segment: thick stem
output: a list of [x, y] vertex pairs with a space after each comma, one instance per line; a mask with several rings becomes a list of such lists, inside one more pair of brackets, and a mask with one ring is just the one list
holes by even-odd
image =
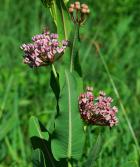
[[76, 43], [78, 39], [79, 41], [79, 25], [75, 24], [74, 36], [73, 41], [71, 53], [70, 67], [70, 72], [74, 71], [73, 70], [74, 62], [74, 54], [76, 47]]

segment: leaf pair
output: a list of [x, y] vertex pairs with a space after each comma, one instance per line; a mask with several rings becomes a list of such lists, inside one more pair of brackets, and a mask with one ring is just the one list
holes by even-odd
[[[44, 159], [45, 163], [49, 162], [51, 166], [55, 166], [57, 160], [68, 159], [73, 159], [77, 160], [81, 158], [83, 150], [84, 140], [85, 135], [84, 134], [83, 126], [78, 109], [78, 96], [82, 90], [83, 88], [83, 84], [81, 79], [78, 75], [78, 74], [74, 72], [72, 73], [66, 70], [62, 70], [59, 74], [59, 82], [60, 90], [59, 99], [58, 98], [58, 93], [56, 97], [57, 97], [59, 108], [59, 114], [56, 119], [55, 122], [55, 129], [53, 135], [53, 137], [51, 143], [51, 149], [50, 146], [49, 134], [47, 131], [42, 125], [35, 117], [31, 117], [30, 122], [30, 135], [32, 144], [34, 149], [40, 149], [38, 153], [38, 157], [45, 158]], [[56, 81], [52, 82], [55, 86]], [[54, 89], [55, 92], [58, 89]], [[54, 155], [55, 159], [56, 159], [55, 161], [53, 157]], [[53, 156], [52, 155], [53, 152]]]

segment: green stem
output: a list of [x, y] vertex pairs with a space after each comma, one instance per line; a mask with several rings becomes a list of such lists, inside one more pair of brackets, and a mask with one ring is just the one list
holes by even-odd
[[74, 62], [74, 55], [76, 47], [76, 43], [79, 38], [79, 25], [76, 24], [75, 26], [74, 35], [72, 47], [71, 54], [70, 67], [70, 72], [74, 71], [73, 70]]
[[50, 66], [52, 66], [52, 70], [56, 79], [57, 79], [57, 73], [53, 64]]
[[72, 167], [71, 163], [70, 162], [69, 160], [68, 162], [68, 167]]

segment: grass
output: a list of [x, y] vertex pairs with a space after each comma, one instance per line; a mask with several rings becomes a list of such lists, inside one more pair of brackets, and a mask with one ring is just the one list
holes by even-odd
[[[102, 131], [103, 143], [101, 153], [95, 165], [99, 167], [103, 166], [108, 167], [139, 167], [139, 154], [138, 149], [140, 134], [139, 129], [140, 115], [139, 117], [140, 109], [140, 60], [139, 56], [140, 48], [140, 41], [139, 37], [140, 33], [139, 26], [140, 19], [139, 12], [140, 8], [138, 0], [130, 1], [132, 0], [117, 0], [91, 1], [85, 1], [90, 5], [91, 13], [90, 17], [86, 25], [82, 27], [81, 32], [82, 44], [80, 48], [80, 57], [84, 71], [83, 71], [86, 84], [93, 85], [96, 93], [99, 89], [103, 89], [110, 95], [114, 97], [116, 105], [119, 106], [119, 125], [113, 129], [93, 127], [91, 131], [93, 134], [91, 140], [93, 141], [97, 138], [99, 130]], [[47, 25], [54, 31], [53, 25], [48, 13], [39, 0], [31, 1], [3, 0], [0, 4], [0, 16], [1, 20], [0, 29], [1, 34], [0, 39], [0, 125], [0, 156], [0, 167], [20, 167], [31, 166], [32, 151], [28, 133], [28, 120], [31, 115], [35, 115], [43, 122], [47, 125], [47, 121], [51, 116], [54, 109], [54, 96], [49, 85], [49, 77], [50, 79], [49, 69], [45, 69], [41, 68], [37, 70], [32, 70], [22, 63], [22, 53], [19, 48], [22, 43], [29, 42], [32, 35], [41, 32], [42, 28]], [[101, 51], [101, 55], [97, 55], [95, 45], [100, 47]], [[116, 95], [117, 88], [117, 97]]]

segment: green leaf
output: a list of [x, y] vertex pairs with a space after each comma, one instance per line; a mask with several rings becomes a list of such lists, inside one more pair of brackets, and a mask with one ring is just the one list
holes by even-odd
[[45, 163], [45, 159], [43, 153], [40, 149], [35, 149], [37, 150], [33, 150], [32, 161], [33, 163], [33, 167], [46, 167]]
[[93, 167], [96, 159], [97, 159], [101, 150], [101, 142], [102, 144], [101, 137], [101, 136], [100, 133], [95, 144], [93, 148], [91, 148], [90, 152], [89, 152], [87, 160], [84, 165], [84, 167], [88, 167], [86, 166], [90, 167]]
[[54, 7], [52, 11], [55, 11], [54, 16], [54, 20], [57, 28], [57, 32], [59, 35], [60, 40], [65, 39], [69, 39], [72, 28], [71, 20], [68, 12], [67, 11], [66, 7], [63, 1], [61, 0], [56, 0], [54, 3]]
[[67, 13], [67, 9], [65, 5], [66, 4], [66, 0], [65, 2], [61, 0], [42, 0], [42, 1], [44, 5], [49, 7], [50, 9], [51, 14], [55, 23], [57, 30], [58, 35], [59, 33], [59, 39], [61, 40], [65, 39], [69, 39], [69, 38], [72, 28], [71, 20], [68, 11]]
[[84, 133], [82, 121], [80, 117], [79, 111], [78, 108], [78, 97], [80, 93], [81, 93], [83, 88], [83, 84], [81, 79], [78, 75], [77, 73], [71, 73], [65, 70], [66, 71], [61, 72], [59, 77], [60, 89], [59, 109], [60, 114], [59, 115], [56, 119], [55, 124], [54, 138], [52, 140], [51, 147], [52, 145], [52, 150], [54, 157], [58, 160], [62, 158], [67, 158], [71, 159], [72, 158], [78, 160], [81, 156], [84, 143]]
[[44, 139], [48, 141], [49, 140], [49, 136], [48, 132], [44, 131], [46, 132], [41, 131], [39, 122], [37, 118], [33, 116], [30, 118], [29, 127], [29, 133], [30, 137], [39, 137], [40, 139]]
[[[53, 157], [50, 146], [49, 134], [47, 130], [44, 127], [38, 120], [36, 117], [32, 116], [30, 119], [29, 124], [29, 133], [32, 145], [34, 150], [38, 149], [39, 150], [38, 154], [39, 156], [34, 156], [37, 158], [35, 159], [34, 157], [33, 161], [38, 163], [33, 164], [35, 165], [36, 164], [36, 166], [41, 164], [42, 164], [43, 167], [44, 164], [48, 164], [45, 166], [50, 167], [54, 167], [56, 166], [56, 162], [54, 158]], [[43, 163], [42, 160], [40, 162], [40, 157], [40, 155], [43, 160]]]
[[[33, 150], [32, 160], [33, 164], [33, 167], [50, 167], [49, 161], [47, 162], [46, 163], [45, 157], [43, 153], [40, 149], [35, 149], [37, 150]], [[64, 159], [58, 162], [59, 161], [56, 162], [55, 160], [55, 166], [53, 167], [66, 167], [67, 165], [67, 161]]]
[[[57, 32], [59, 36], [59, 39], [60, 41], [64, 39], [71, 41], [70, 40], [72, 32], [73, 28], [74, 30], [73, 24], [72, 22], [69, 14], [66, 7], [67, 1], [67, 0], [64, 1], [60, 0], [42, 0], [43, 4], [48, 7], [49, 7], [50, 11], [51, 14], [57, 29]], [[65, 55], [63, 57], [63, 62], [65, 65], [65, 67], [69, 68], [70, 56], [70, 48], [67, 48], [65, 52]]]

